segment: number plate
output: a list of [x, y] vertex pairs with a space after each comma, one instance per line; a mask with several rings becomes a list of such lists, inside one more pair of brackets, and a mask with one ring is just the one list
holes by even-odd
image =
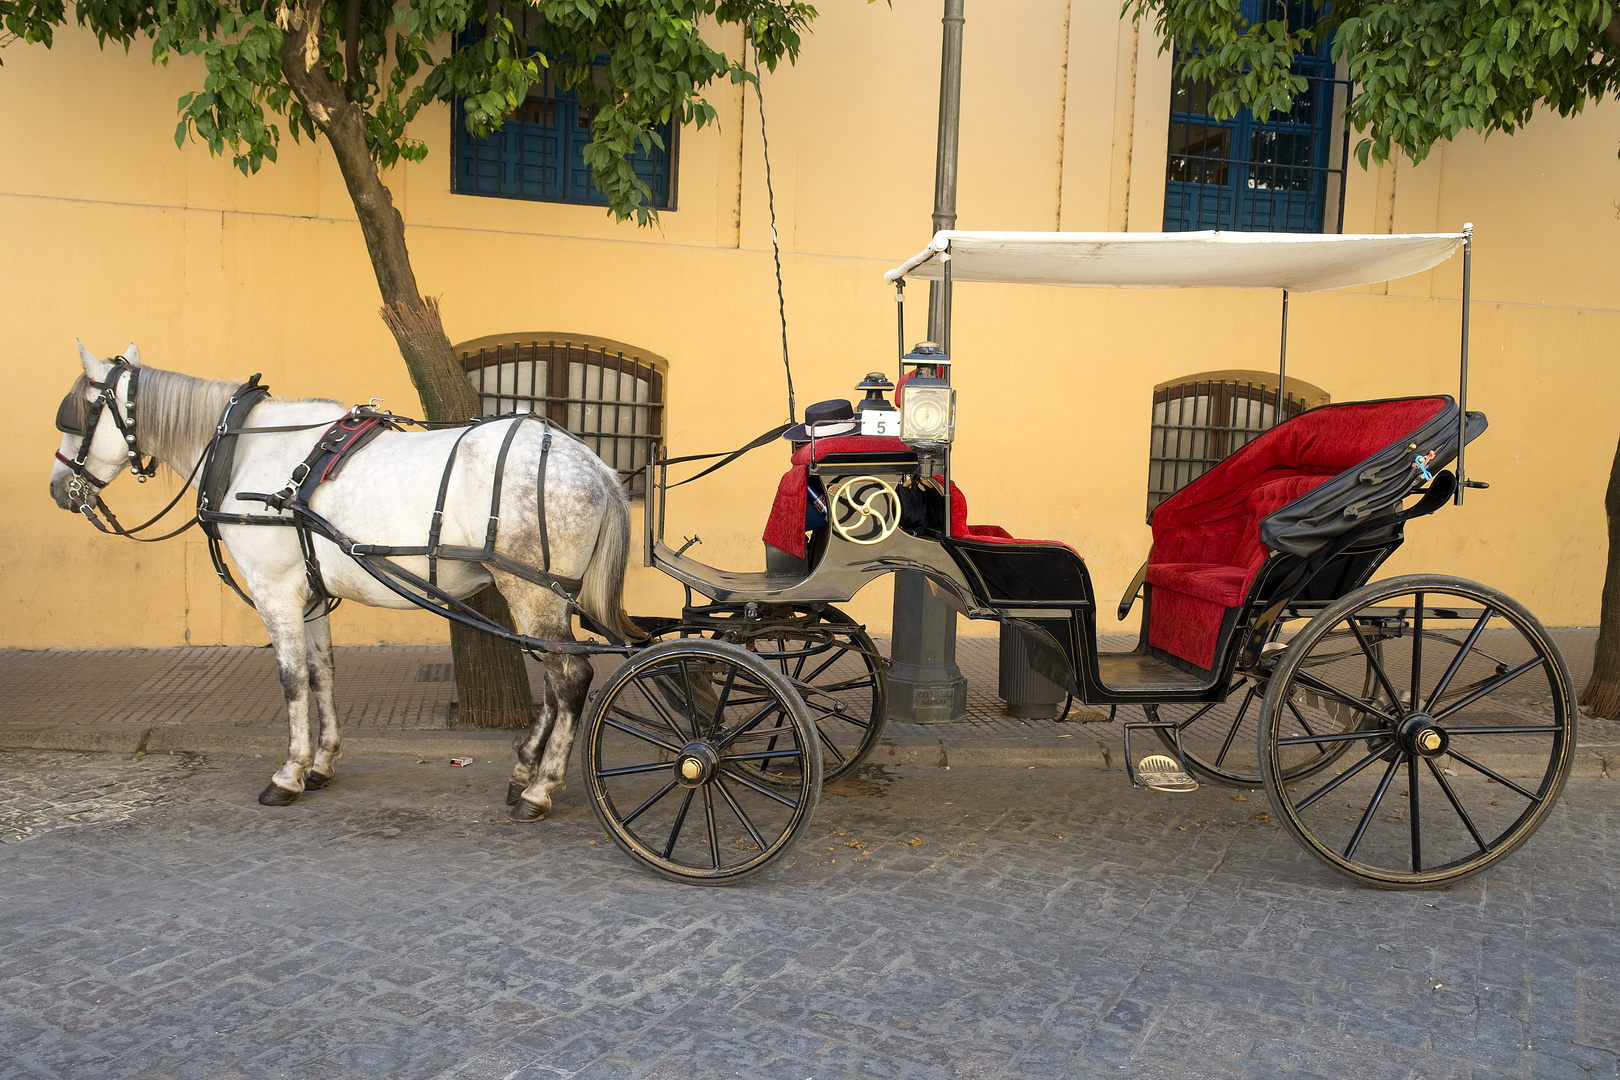
[[866, 410], [861, 413], [861, 435], [898, 437], [900, 433], [900, 411]]

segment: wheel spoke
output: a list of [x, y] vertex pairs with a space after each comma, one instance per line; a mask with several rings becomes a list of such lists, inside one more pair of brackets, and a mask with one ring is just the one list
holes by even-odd
[[1244, 700], [1215, 760], [1215, 764], [1218, 768], [1223, 764], [1241, 726], [1247, 710], [1256, 693], [1255, 687], [1251, 683]]
[[680, 681], [686, 702], [684, 713], [692, 726], [691, 737], [695, 739], [699, 737], [698, 724], [696, 713], [691, 677], [685, 657], [680, 657], [677, 661], [680, 672]]
[[796, 808], [798, 803], [779, 794], [743, 775], [721, 766], [720, 772], [725, 776], [760, 794], [764, 795], [785, 806]]
[[735, 816], [758, 846], [761, 852], [766, 851], [769, 846], [753, 823], [730, 792], [721, 779], [717, 777], [715, 783]]
[[[1287, 703], [1289, 709], [1298, 723], [1302, 726], [1308, 735], [1313, 736], [1317, 734], [1295, 704], [1290, 699]], [[1319, 740], [1317, 742], [1318, 750], [1323, 753], [1327, 752]]]
[[1453, 749], [1447, 750], [1451, 758], [1465, 764], [1500, 784], [1513, 790], [1534, 803], [1539, 803], [1543, 801], [1542, 797], [1534, 794], [1486, 766]]
[[815, 729], [819, 739], [824, 748], [832, 753], [841, 765], [846, 759], [844, 754], [819, 726], [815, 724]]
[[1494, 613], [1492, 608], [1486, 607], [1466, 638], [1434, 689], [1424, 707], [1426, 712], [1432, 711], [1449, 685]]
[[1216, 707], [1217, 702], [1211, 702], [1198, 709], [1188, 718], [1176, 726], [1176, 732], [1183, 732], [1195, 722]]
[[[1411, 844], [1412, 848], [1411, 857], [1413, 874], [1422, 873], [1421, 836], [1419, 813], [1419, 784], [1418, 757], [1413, 755], [1408, 758], [1409, 803], [1408, 810], [1410, 819]], [[1418, 700], [1415, 687], [1413, 701]]]
[[802, 758], [802, 752], [797, 749], [771, 749], [764, 752], [748, 754], [727, 754], [725, 762], [746, 761], [766, 761], [784, 758]]
[[673, 826], [668, 840], [662, 852], [662, 857], [666, 860], [670, 858], [697, 789], [688, 789]]
[[596, 775], [603, 778], [639, 774], [671, 769], [675, 766], [672, 761], [617, 768], [598, 771]]
[[1372, 751], [1355, 764], [1293, 806], [1296, 811], [1302, 811], [1357, 774], [1368, 765], [1382, 756], [1384, 749], [1379, 748]]
[[1346, 732], [1337, 732], [1280, 738], [1276, 740], [1277, 746], [1292, 746], [1296, 745], [1344, 742], [1389, 735], [1387, 729], [1358, 729]]
[[717, 870], [721, 868], [718, 838], [718, 833], [710, 784], [702, 787], [712, 869]]
[[[659, 747], [673, 753], [680, 753], [681, 747], [667, 742], [637, 727], [633, 727], [615, 720], [611, 717], [605, 715], [601, 718], [603, 723], [640, 740]], [[621, 709], [614, 705], [612, 711], [632, 720], [640, 721], [643, 719]]]
[[1376, 791], [1369, 802], [1343, 854], [1346, 859], [1352, 858], [1356, 849], [1368, 828], [1374, 815], [1387, 791], [1392, 779], [1405, 755], [1403, 751], [1397, 751], [1396, 756], [1389, 763]]
[[715, 749], [722, 752], [740, 737], [750, 732], [773, 711], [780, 713], [781, 709], [777, 699], [773, 695], [765, 706], [715, 744]]
[[691, 736], [682, 730], [661, 700], [662, 692], [659, 684], [669, 678], [665, 675], [661, 675], [655, 671], [649, 676], [654, 684], [651, 688], [645, 684], [639, 676], [631, 679], [635, 686], [640, 690], [642, 697], [648, 701], [654, 710], [682, 743], [686, 742]]
[[1400, 695], [1396, 692], [1381, 663], [1363, 634], [1354, 617], [1347, 619], [1347, 623], [1384, 690], [1389, 696], [1392, 710], [1398, 715], [1403, 715], [1400, 702]]
[[738, 668], [731, 665], [727, 671], [725, 681], [718, 696], [714, 713], [710, 721], [711, 732], [719, 729], [728, 699], [736, 679]]
[[1358, 711], [1377, 717], [1392, 726], [1397, 722], [1394, 717], [1377, 708], [1373, 703], [1353, 696], [1319, 678], [1304, 671], [1296, 671], [1294, 681], [1302, 685], [1334, 698]]
[[1454, 790], [1442, 771], [1432, 758], [1425, 761], [1430, 771], [1438, 782], [1447, 798], [1482, 853], [1488, 853], [1488, 848], [1471, 818], [1463, 807]]
[[627, 826], [671, 791], [679, 786], [672, 778], [666, 785], [642, 804], [634, 811], [621, 819], [621, 824]]
[[1423, 593], [1419, 591], [1414, 594], [1412, 651], [1411, 662], [1411, 683], [1408, 701], [1413, 709], [1417, 709], [1420, 699], [1423, 628]]
[[1525, 726], [1449, 727], [1445, 729], [1449, 736], [1470, 735], [1531, 734], [1557, 732], [1563, 730], [1559, 725], [1544, 725], [1542, 726]]
[[1434, 720], [1438, 722], [1479, 699], [1488, 695], [1527, 672], [1545, 663], [1545, 657], [1539, 655], [1515, 668], [1483, 684], [1473, 691], [1438, 712], [1432, 714]]

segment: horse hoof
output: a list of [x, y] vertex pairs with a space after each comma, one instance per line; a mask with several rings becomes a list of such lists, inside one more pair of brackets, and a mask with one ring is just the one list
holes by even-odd
[[260, 793], [258, 800], [260, 804], [268, 806], [283, 806], [290, 805], [296, 801], [300, 793], [287, 790], [277, 786], [272, 782]]
[[335, 774], [322, 775], [311, 771], [304, 776], [305, 790], [318, 790], [323, 789], [330, 784]]
[[525, 784], [514, 781], [509, 783], [505, 800], [506, 805], [511, 806], [517, 805], [521, 798], [523, 792], [526, 788]]
[[517, 809], [510, 815], [513, 821], [530, 822], [542, 820], [549, 811], [548, 807], [520, 798], [516, 804]]

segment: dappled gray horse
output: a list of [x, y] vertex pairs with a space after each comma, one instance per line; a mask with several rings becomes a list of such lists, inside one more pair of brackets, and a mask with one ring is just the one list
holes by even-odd
[[[489, 529], [497, 460], [506, 444], [493, 562], [545, 569], [558, 578], [579, 580], [578, 605], [604, 627], [629, 640], [640, 636], [621, 608], [628, 539], [628, 501], [614, 471], [573, 437], [550, 438], [542, 423], [513, 419], [464, 428], [416, 432], [385, 430], [310, 496], [310, 507], [343, 535], [372, 546], [423, 547], [435, 513], [441, 480], [454, 453], [443, 504], [441, 543], [482, 548]], [[307, 787], [322, 788], [332, 780], [342, 743], [332, 692], [333, 667], [329, 621], [311, 577], [331, 596], [378, 607], [411, 607], [325, 538], [313, 539], [316, 572], [309, 572], [295, 529], [221, 524], [219, 533], [269, 633], [287, 703], [290, 734], [288, 756], [259, 798], [266, 805], [286, 805]], [[101, 361], [79, 345], [83, 369], [57, 417], [64, 434], [49, 488], [59, 507], [92, 516], [102, 489], [143, 453], [199, 484], [197, 467], [212, 444], [237, 385], [144, 367], [133, 344], [119, 361]], [[254, 429], [303, 426], [304, 430], [247, 432], [239, 436], [233, 468], [215, 511], [266, 518], [291, 516], [236, 494], [282, 490], [325, 427], [349, 412], [334, 401], [265, 397], [239, 426]], [[518, 746], [510, 793], [522, 821], [543, 818], [564, 781], [567, 761], [592, 672], [585, 657], [551, 652], [543, 655], [542, 703]], [[558, 593], [494, 564], [438, 560], [437, 587], [461, 599], [494, 582], [508, 601], [523, 635], [552, 641], [573, 641], [569, 605]], [[394, 560], [419, 578], [430, 576], [425, 555]], [[311, 699], [320, 723], [317, 737], [311, 731]]]

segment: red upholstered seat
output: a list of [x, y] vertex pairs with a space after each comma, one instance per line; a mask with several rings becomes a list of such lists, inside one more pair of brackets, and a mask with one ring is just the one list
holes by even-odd
[[1154, 546], [1144, 580], [1153, 587], [1148, 644], [1206, 669], [1212, 667], [1226, 609], [1242, 604], [1268, 553], [1259, 536], [1259, 524], [1266, 517], [1419, 428], [1446, 407], [1444, 398], [1418, 398], [1392, 401], [1352, 403], [1310, 410], [1263, 434], [1162, 503], [1153, 515]]

